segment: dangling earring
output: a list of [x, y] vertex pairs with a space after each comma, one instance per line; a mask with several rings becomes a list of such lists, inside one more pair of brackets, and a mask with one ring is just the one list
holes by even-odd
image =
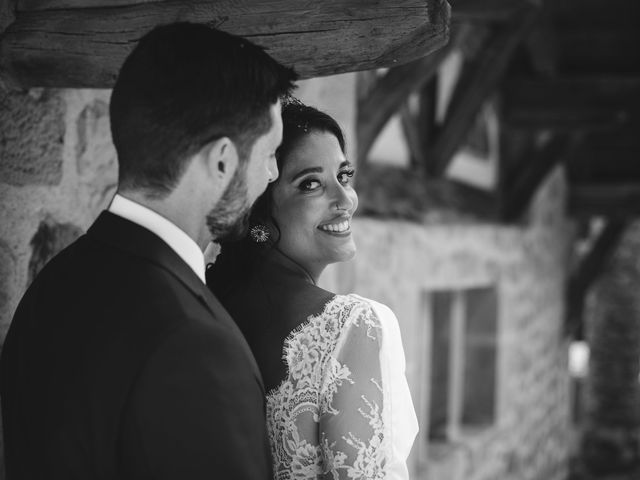
[[256, 243], [266, 243], [270, 238], [270, 232], [266, 225], [261, 224], [257, 224], [252, 227], [251, 228], [249, 233], [252, 240]]

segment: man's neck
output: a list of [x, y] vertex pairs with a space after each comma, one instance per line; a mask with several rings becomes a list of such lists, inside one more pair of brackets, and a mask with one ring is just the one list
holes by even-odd
[[210, 240], [203, 227], [203, 223], [201, 219], [204, 215], [199, 217], [195, 207], [191, 203], [188, 207], [171, 193], [169, 195], [158, 198], [144, 193], [140, 191], [127, 190], [125, 191], [118, 191], [118, 194], [143, 206], [155, 212], [171, 222], [183, 231], [198, 244], [202, 251], [204, 251]]

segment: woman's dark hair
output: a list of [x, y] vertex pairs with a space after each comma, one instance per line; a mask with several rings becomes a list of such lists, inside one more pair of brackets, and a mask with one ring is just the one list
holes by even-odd
[[[221, 245], [221, 251], [216, 260], [215, 265], [207, 271], [207, 282], [214, 292], [219, 295], [223, 295], [227, 291], [237, 286], [244, 278], [248, 278], [259, 264], [264, 253], [276, 245], [279, 237], [279, 231], [277, 223], [272, 216], [272, 192], [278, 181], [268, 186], [265, 192], [257, 199], [252, 208], [249, 223], [250, 227], [257, 225], [268, 225], [276, 229], [270, 228], [270, 237], [268, 241], [263, 243], [257, 243], [252, 240], [248, 233], [242, 240], [233, 242], [226, 242]], [[345, 153], [345, 139], [342, 130], [336, 121], [329, 115], [313, 107], [305, 105], [295, 98], [288, 97], [283, 100], [282, 112], [283, 132], [282, 142], [276, 152], [276, 159], [279, 172], [282, 174], [287, 158], [300, 141], [313, 132], [320, 132], [329, 133], [335, 136], [343, 153]]]
[[296, 75], [293, 70], [278, 63], [261, 48], [244, 39], [201, 24], [177, 23], [158, 27], [145, 35], [124, 62], [112, 92], [110, 107], [112, 138], [118, 154], [120, 185], [125, 188], [139, 188], [159, 197], [170, 192], [182, 175], [187, 159], [208, 143], [226, 136], [236, 143], [242, 162], [247, 157], [255, 140], [271, 128], [270, 107], [282, 96], [291, 92]]

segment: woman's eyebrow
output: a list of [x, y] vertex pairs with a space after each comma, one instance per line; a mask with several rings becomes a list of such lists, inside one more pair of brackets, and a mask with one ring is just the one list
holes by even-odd
[[347, 160], [345, 160], [345, 161], [341, 163], [339, 167], [340, 169], [348, 167], [352, 167], [353, 166], [351, 162]]
[[324, 168], [320, 167], [310, 167], [302, 170], [292, 177], [291, 182], [295, 181], [299, 178], [307, 174], [312, 173], [322, 173]]

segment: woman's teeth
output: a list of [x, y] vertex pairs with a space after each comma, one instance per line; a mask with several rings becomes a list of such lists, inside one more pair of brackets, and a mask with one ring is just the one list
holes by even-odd
[[345, 221], [338, 224], [329, 224], [320, 226], [319, 228], [326, 231], [334, 232], [338, 232], [338, 233], [347, 231], [349, 228], [349, 221]]

